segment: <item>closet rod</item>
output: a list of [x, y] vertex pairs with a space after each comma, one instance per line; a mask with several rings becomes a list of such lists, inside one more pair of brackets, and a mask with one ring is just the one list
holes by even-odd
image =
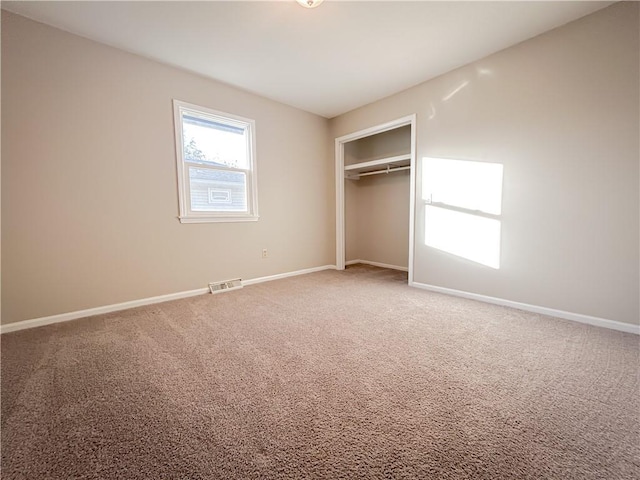
[[390, 169], [388, 165], [387, 169], [363, 173], [359, 173], [357, 176], [349, 177], [347, 178], [356, 179], [363, 176], [367, 176], [381, 174], [389, 173], [397, 171], [408, 170], [412, 167], [408, 166], [391, 168]]

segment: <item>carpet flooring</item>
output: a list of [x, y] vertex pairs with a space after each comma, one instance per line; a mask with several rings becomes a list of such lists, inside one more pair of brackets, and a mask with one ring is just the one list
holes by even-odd
[[356, 265], [343, 272], [327, 271], [255, 285], [218, 295], [206, 295], [1, 335], [2, 479], [514, 479], [640, 479], [640, 444], [639, 345], [637, 336], [410, 288], [402, 272]]

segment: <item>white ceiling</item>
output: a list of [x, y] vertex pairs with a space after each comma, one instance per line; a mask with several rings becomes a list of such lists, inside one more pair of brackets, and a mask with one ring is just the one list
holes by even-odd
[[292, 0], [251, 2], [232, 1], [188, 2], [183, 1], [105, 2], [2, 2], [2, 8], [96, 41], [210, 77], [246, 90], [329, 118], [395, 93], [583, 16], [616, 2], [573, 1], [467, 2], [326, 1], [316, 9], [305, 9]]

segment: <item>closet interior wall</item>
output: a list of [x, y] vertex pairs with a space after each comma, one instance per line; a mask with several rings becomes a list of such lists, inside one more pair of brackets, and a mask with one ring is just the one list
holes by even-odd
[[[345, 262], [361, 260], [408, 268], [410, 181], [410, 170], [405, 170], [360, 177], [358, 180], [345, 179]], [[411, 152], [411, 125], [398, 128], [353, 141], [345, 144], [344, 157], [345, 167], [358, 163], [406, 154]]]

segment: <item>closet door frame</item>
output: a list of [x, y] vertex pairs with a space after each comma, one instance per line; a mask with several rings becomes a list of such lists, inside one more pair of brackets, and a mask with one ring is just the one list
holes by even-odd
[[391, 130], [408, 125], [411, 126], [410, 164], [409, 229], [408, 281], [408, 285], [413, 285], [415, 210], [416, 172], [416, 113], [342, 136], [335, 139], [336, 211], [336, 270], [345, 270], [345, 200], [344, 145], [349, 142]]

